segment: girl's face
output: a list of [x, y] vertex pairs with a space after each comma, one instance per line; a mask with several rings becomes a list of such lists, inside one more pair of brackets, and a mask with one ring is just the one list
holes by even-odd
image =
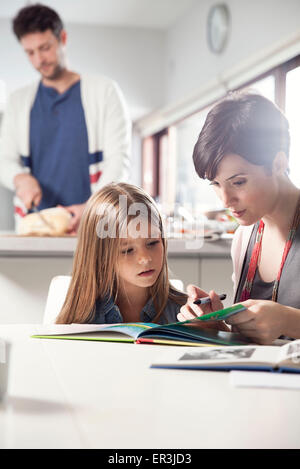
[[123, 288], [128, 287], [128, 291], [132, 291], [132, 286], [146, 288], [151, 287], [156, 281], [163, 267], [164, 251], [164, 247], [160, 233], [157, 237], [149, 238], [132, 238], [130, 237], [122, 239], [120, 248], [119, 257], [116, 269], [117, 275]]
[[218, 167], [216, 177], [211, 182], [217, 195], [222, 201], [225, 207], [229, 209], [237, 220], [242, 225], [250, 225], [256, 222], [266, 215], [271, 213], [276, 203], [278, 195], [278, 180], [273, 176], [271, 171], [267, 172], [263, 166], [254, 165], [238, 155], [234, 154], [228, 154], [223, 158]]

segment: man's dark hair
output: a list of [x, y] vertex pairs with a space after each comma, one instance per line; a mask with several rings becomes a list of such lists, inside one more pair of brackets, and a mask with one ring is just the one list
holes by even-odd
[[57, 38], [60, 39], [60, 33], [64, 27], [61, 19], [57, 13], [52, 9], [46, 6], [39, 4], [35, 4], [22, 8], [17, 14], [13, 20], [13, 30], [19, 41], [23, 36], [29, 33], [39, 32], [43, 32], [50, 29]]
[[277, 153], [282, 150], [288, 158], [290, 141], [289, 130], [289, 124], [286, 118], [279, 108], [269, 100], [261, 95], [249, 92], [245, 93], [236, 92], [229, 95], [213, 107], [208, 114], [194, 149], [193, 158], [196, 171], [200, 178], [213, 180], [217, 172], [217, 168], [223, 157], [230, 153], [239, 155], [251, 163], [270, 169]]

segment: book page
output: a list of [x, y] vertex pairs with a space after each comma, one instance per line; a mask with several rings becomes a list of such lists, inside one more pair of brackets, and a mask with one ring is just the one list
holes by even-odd
[[53, 324], [42, 326], [37, 326], [35, 335], [43, 336], [72, 335], [92, 333], [104, 333], [108, 332], [117, 333], [130, 336], [130, 337], [137, 338], [140, 333], [145, 330], [154, 326], [152, 324], [144, 323], [126, 323], [104, 324], [74, 324]]
[[299, 368], [300, 368], [300, 339], [292, 341], [280, 348], [280, 353], [278, 361], [278, 365], [279, 364], [283, 362], [291, 362], [296, 368], [298, 364]]
[[35, 331], [36, 329], [36, 334], [41, 335], [60, 335], [77, 334], [90, 332], [94, 332], [102, 329], [106, 327], [106, 324], [50, 324], [48, 325], [36, 326]]

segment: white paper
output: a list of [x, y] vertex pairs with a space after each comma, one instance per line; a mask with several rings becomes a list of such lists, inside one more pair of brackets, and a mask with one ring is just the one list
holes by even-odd
[[279, 373], [269, 372], [238, 371], [229, 371], [229, 379], [230, 385], [237, 387], [257, 387], [266, 388], [289, 389], [300, 389], [300, 374]]

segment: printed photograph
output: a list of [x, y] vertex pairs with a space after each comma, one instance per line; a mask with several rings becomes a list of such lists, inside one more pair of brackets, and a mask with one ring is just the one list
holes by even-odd
[[214, 349], [203, 352], [189, 352], [184, 354], [179, 360], [223, 360], [242, 359], [249, 358], [252, 356], [256, 349], [255, 347], [251, 348], [237, 348], [239, 349], [223, 347], [225, 348]]

